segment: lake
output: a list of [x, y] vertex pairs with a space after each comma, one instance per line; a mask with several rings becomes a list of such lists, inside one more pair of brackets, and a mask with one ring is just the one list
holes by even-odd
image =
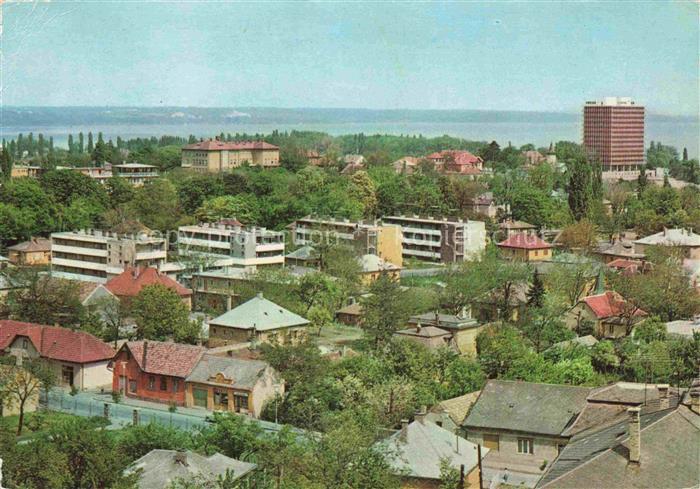
[[[496, 141], [503, 146], [509, 142], [517, 146], [529, 143], [539, 146], [548, 146], [551, 141], [566, 140], [578, 142], [583, 138], [580, 117], [571, 116], [566, 120], [544, 121], [475, 121], [459, 122], [421, 121], [297, 122], [263, 122], [241, 121], [161, 123], [109, 123], [99, 122], [88, 124], [64, 125], [16, 125], [0, 128], [3, 138], [14, 138], [19, 133], [42, 133], [47, 137], [52, 136], [56, 145], [66, 147], [68, 133], [76, 135], [80, 132], [102, 132], [106, 139], [146, 137], [167, 135], [209, 137], [223, 133], [269, 134], [276, 129], [281, 131], [298, 130], [320, 131], [335, 135], [362, 133], [366, 134], [421, 135], [429, 137], [447, 135], [473, 140]], [[684, 118], [653, 117], [647, 117], [646, 128], [646, 146], [652, 140], [677, 147], [679, 152], [686, 146], [691, 157], [697, 157], [700, 151], [700, 124], [695, 120]]]

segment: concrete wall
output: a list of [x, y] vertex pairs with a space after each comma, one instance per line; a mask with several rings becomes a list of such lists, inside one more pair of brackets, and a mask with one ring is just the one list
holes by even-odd
[[112, 384], [113, 378], [113, 374], [107, 367], [110, 361], [106, 360], [105, 361], [86, 364], [82, 365], [81, 377], [82, 389], [92, 389], [104, 387], [108, 388]]

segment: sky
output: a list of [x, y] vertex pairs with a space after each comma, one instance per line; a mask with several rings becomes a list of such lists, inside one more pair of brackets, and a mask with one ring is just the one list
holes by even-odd
[[97, 1], [37, 3], [11, 3], [3, 2], [2, 71], [2, 104], [27, 105], [270, 107], [296, 107], [521, 110], [579, 112], [584, 101], [609, 96], [631, 96], [653, 113], [698, 116], [699, 35], [697, 2], [450, 2], [189, 2]]

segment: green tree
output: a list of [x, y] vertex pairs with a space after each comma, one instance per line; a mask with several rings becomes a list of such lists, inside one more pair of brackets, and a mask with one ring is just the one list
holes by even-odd
[[377, 199], [375, 186], [368, 174], [364, 171], [358, 171], [353, 174], [351, 178], [351, 183], [349, 191], [350, 196], [363, 204], [363, 217], [370, 218], [376, 216], [377, 208]]
[[17, 365], [13, 356], [3, 358], [4, 365], [0, 364], [1, 375], [0, 380], [0, 400], [16, 405], [18, 411], [17, 436], [21, 435], [24, 425], [24, 419], [27, 402], [34, 398], [38, 398], [41, 389], [49, 390], [56, 382], [56, 375], [52, 368], [42, 359], [23, 359], [21, 365]]
[[136, 189], [133, 199], [126, 205], [142, 223], [149, 228], [165, 232], [176, 229], [182, 218], [182, 211], [179, 205], [175, 186], [168, 180], [163, 178], [159, 178], [144, 185]]
[[205, 201], [195, 212], [195, 216], [198, 221], [205, 222], [216, 222], [222, 219], [228, 219], [235, 218], [245, 224], [255, 224], [258, 220], [258, 215], [254, 199], [243, 195], [232, 196], [228, 195], [213, 198]]
[[527, 304], [528, 306], [536, 308], [540, 308], [544, 306], [544, 301], [545, 291], [544, 284], [537, 270], [535, 270], [530, 288], [527, 295], [528, 299]]
[[408, 311], [403, 299], [403, 292], [399, 283], [386, 273], [382, 273], [372, 284], [369, 289], [369, 294], [360, 301], [364, 314], [362, 326], [375, 348], [378, 349], [390, 340], [394, 332], [406, 324], [409, 316]]
[[130, 460], [135, 460], [145, 455], [154, 449], [177, 450], [192, 449], [194, 441], [192, 435], [188, 432], [171, 427], [156, 423], [151, 423], [143, 425], [129, 426], [124, 428], [119, 432], [117, 444], [117, 450], [124, 455]]
[[24, 286], [11, 291], [6, 298], [6, 306], [10, 316], [19, 320], [41, 324], [56, 324], [69, 327], [78, 327], [85, 320], [85, 310], [80, 300], [78, 282], [52, 278], [41, 273], [35, 269], [1, 270], [0, 272], [11, 283]]
[[583, 153], [581, 153], [567, 162], [567, 169], [569, 176], [569, 180], [567, 189], [568, 193], [568, 203], [573, 217], [577, 222], [587, 216], [592, 205], [593, 194], [592, 183], [593, 177], [591, 165]]
[[12, 171], [13, 163], [13, 157], [8, 149], [5, 144], [3, 139], [2, 151], [0, 153], [0, 171], [2, 180], [6, 181], [10, 181]]
[[71, 482], [67, 487], [78, 489], [90, 489], [98, 487], [126, 488], [136, 482], [137, 475], [127, 476], [123, 475], [123, 471], [126, 467], [128, 462], [124, 454], [116, 450], [116, 444], [111, 432], [103, 428], [96, 429], [95, 420], [88, 418], [73, 417], [68, 418], [52, 427], [37, 443], [49, 444], [55, 446], [60, 453], [65, 454], [69, 471], [71, 475]]
[[178, 294], [174, 290], [159, 284], [154, 284], [142, 288], [138, 295], [134, 298], [130, 307], [130, 311], [136, 321], [138, 338], [143, 339], [164, 340], [169, 338], [190, 339], [187, 334], [191, 329], [188, 309]]
[[440, 489], [462, 489], [462, 483], [460, 471], [453, 466], [449, 458], [444, 458], [440, 460]]

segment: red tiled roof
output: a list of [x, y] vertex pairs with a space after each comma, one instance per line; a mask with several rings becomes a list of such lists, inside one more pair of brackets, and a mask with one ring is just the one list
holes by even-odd
[[124, 347], [128, 348], [140, 369], [146, 373], [184, 378], [188, 376], [197, 364], [206, 350], [204, 347], [191, 345], [168, 342], [148, 341], [145, 366], [143, 362], [144, 341], [131, 341], [126, 343]]
[[55, 326], [49, 326], [10, 320], [0, 320], [0, 350], [4, 350], [14, 341], [17, 336], [27, 336], [41, 356], [48, 359], [84, 364], [111, 359], [114, 355], [114, 351], [110, 346], [88, 333]]
[[496, 246], [508, 248], [531, 249], [541, 249], [552, 248], [552, 246], [537, 236], [532, 234], [520, 233], [512, 235], [500, 243]]
[[[603, 319], [620, 316], [624, 313], [624, 305], [628, 303], [617, 293], [613, 291], [608, 291], [604, 293], [592, 296], [586, 297], [583, 300], [591, 309], [598, 319]], [[638, 316], [645, 316], [646, 312], [638, 308], [633, 315]]]
[[263, 141], [225, 142], [213, 139], [210, 139], [196, 143], [187, 145], [183, 149], [187, 150], [210, 151], [233, 150], [274, 150], [279, 149], [278, 147]]
[[642, 264], [638, 261], [630, 260], [619, 258], [608, 263], [607, 265], [609, 268], [622, 269], [626, 269], [632, 267], [636, 267]]
[[468, 151], [444, 150], [445, 151], [436, 152], [429, 155], [426, 158], [431, 160], [444, 159], [451, 157], [456, 165], [474, 165], [483, 162], [482, 158], [473, 154]]
[[143, 287], [150, 285], [159, 284], [176, 291], [180, 296], [184, 297], [192, 295], [192, 291], [186, 288], [166, 275], [162, 274], [154, 268], [150, 267], [143, 268], [139, 267], [136, 268], [128, 267], [123, 273], [109, 280], [104, 286], [116, 296], [133, 297], [137, 295]]

